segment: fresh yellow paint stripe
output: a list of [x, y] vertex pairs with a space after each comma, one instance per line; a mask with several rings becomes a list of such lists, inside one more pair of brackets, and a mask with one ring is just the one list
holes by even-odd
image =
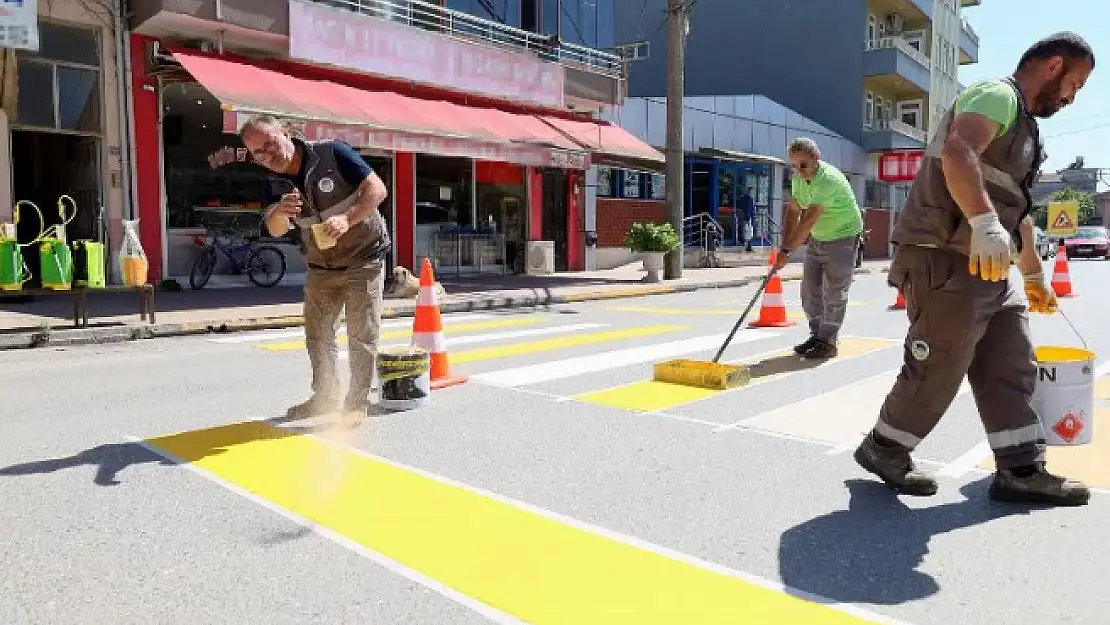
[[650, 325], [603, 332], [587, 333], [555, 338], [448, 353], [451, 364], [463, 363], [510, 357], [547, 351], [655, 335], [678, 331], [687, 327], [679, 325]]
[[[1053, 473], [1084, 482], [1091, 487], [1110, 491], [1110, 408], [1096, 408], [1093, 418], [1094, 434], [1092, 442], [1086, 445], [1068, 446], [1048, 446], [1046, 452], [1046, 468]], [[993, 456], [989, 456], [980, 466], [984, 469], [993, 472], [995, 468]]]
[[[481, 331], [485, 330], [533, 324], [538, 323], [544, 319], [536, 317], [526, 317], [520, 316], [488, 321], [459, 324], [444, 324], [444, 334], [452, 334]], [[271, 351], [287, 351], [305, 349], [305, 341], [291, 341], [259, 344], [260, 349]], [[412, 333], [410, 329], [384, 332], [380, 334], [379, 340], [383, 341], [410, 337]], [[337, 337], [337, 345], [346, 345], [348, 341], [346, 333]]]
[[673, 625], [677, 623], [747, 625], [847, 625], [873, 622], [826, 606], [772, 590], [750, 581], [605, 535], [586, 526], [575, 526], [515, 504], [341, 448], [324, 440], [294, 435], [255, 421], [151, 439], [148, 443], [220, 479], [273, 503], [522, 621], [539, 625]]
[[[712, 397], [729, 391], [713, 390], [650, 380], [646, 380], [583, 394], [575, 397], [578, 401], [644, 412], [659, 411]], [[843, 337], [840, 342], [838, 358], [824, 361], [818, 360], [809, 361], [801, 359], [790, 349], [763, 354], [740, 362], [751, 367], [751, 382], [735, 391], [804, 371], [813, 369], [877, 351], [898, 343], [894, 340], [856, 337]]]
[[1097, 380], [1094, 389], [1094, 395], [1096, 399], [1101, 399], [1110, 400], [1110, 375], [1105, 375]]

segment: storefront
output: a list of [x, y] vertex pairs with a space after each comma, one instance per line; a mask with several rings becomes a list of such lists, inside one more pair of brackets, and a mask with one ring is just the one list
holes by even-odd
[[[662, 155], [617, 127], [602, 122], [502, 108], [482, 107], [383, 89], [369, 77], [326, 70], [287, 61], [260, 61], [184, 48], [134, 35], [133, 52], [154, 63], [140, 64], [134, 78], [136, 128], [163, 128], [159, 136], [137, 136], [141, 212], [159, 227], [143, 227], [143, 244], [160, 263], [152, 262], [152, 277], [186, 278], [196, 253], [193, 241], [202, 229], [234, 222], [236, 228], [259, 232], [263, 170], [250, 162], [235, 133], [254, 112], [275, 113], [294, 133], [309, 139], [341, 138], [360, 150], [386, 183], [391, 195], [384, 211], [394, 236], [393, 262], [417, 271], [422, 257], [432, 258], [439, 274], [515, 273], [545, 269], [529, 262], [532, 241], [549, 241], [554, 253], [546, 269], [558, 271], [584, 269], [586, 244], [584, 172], [594, 156], [632, 151], [661, 160]], [[304, 268], [291, 243], [287, 252], [290, 280]]]
[[[120, 97], [116, 61], [119, 57], [111, 19], [105, 12], [94, 13], [87, 3], [60, 0], [38, 3], [38, 50], [20, 49], [15, 43], [5, 52], [3, 66], [4, 82], [17, 83], [17, 97], [6, 101], [0, 120], [0, 160], [7, 162], [0, 169], [0, 222], [11, 222], [13, 206], [18, 202], [31, 202], [42, 211], [42, 219], [26, 205], [20, 211], [17, 235], [21, 243], [31, 242], [47, 227], [64, 222], [67, 239], [103, 242], [114, 259], [121, 243], [127, 180], [125, 126], [121, 125]], [[25, 287], [37, 287], [40, 275], [37, 245], [24, 251], [24, 258], [34, 277]], [[58, 199], [65, 194], [75, 201], [76, 214], [67, 203], [64, 216], [59, 214]], [[108, 263], [109, 276], [118, 276], [117, 263]], [[16, 26], [11, 27], [5, 37], [15, 37]]]
[[752, 246], [771, 246], [770, 237], [774, 229], [774, 212], [772, 192], [776, 165], [781, 169], [784, 162], [776, 158], [715, 149], [704, 149], [687, 157], [685, 163], [685, 212], [687, 216], [706, 213], [720, 224], [724, 232], [722, 245], [733, 246], [748, 242], [744, 236], [744, 225], [750, 222], [754, 235]]

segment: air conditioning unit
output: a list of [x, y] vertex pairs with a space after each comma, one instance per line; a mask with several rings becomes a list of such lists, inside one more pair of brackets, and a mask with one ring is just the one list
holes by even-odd
[[554, 273], [554, 241], [530, 241], [526, 243], [526, 259], [525, 273], [528, 275], [544, 275]]

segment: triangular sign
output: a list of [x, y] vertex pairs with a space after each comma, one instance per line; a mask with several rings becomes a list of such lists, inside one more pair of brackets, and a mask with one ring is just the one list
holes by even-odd
[[1060, 212], [1052, 225], [1052, 229], [1058, 229], [1063, 230], [1072, 228], [1072, 224], [1068, 215], [1066, 212]]

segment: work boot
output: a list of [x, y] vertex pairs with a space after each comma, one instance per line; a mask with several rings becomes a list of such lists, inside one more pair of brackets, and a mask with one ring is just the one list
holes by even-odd
[[828, 359], [835, 358], [838, 354], [837, 343], [818, 339], [810, 349], [801, 354], [804, 359]]
[[1003, 502], [1071, 506], [1086, 505], [1090, 497], [1090, 489], [1081, 482], [1050, 474], [1041, 464], [1030, 467], [1026, 467], [1007, 470], [998, 470], [987, 492], [990, 499]]
[[864, 440], [856, 451], [854, 457], [858, 464], [869, 472], [877, 476], [898, 493], [914, 496], [931, 496], [937, 492], [938, 486], [934, 478], [917, 470], [908, 450], [896, 444], [886, 445], [876, 440], [873, 430]]
[[794, 348], [795, 354], [802, 355], [809, 351], [816, 345], [819, 340], [814, 336], [810, 336], [807, 340], [800, 344], [795, 346]]
[[328, 415], [337, 412], [339, 408], [339, 404], [338, 400], [324, 398], [316, 396], [302, 403], [289, 408], [286, 414], [287, 419], [294, 420], [308, 419]]

